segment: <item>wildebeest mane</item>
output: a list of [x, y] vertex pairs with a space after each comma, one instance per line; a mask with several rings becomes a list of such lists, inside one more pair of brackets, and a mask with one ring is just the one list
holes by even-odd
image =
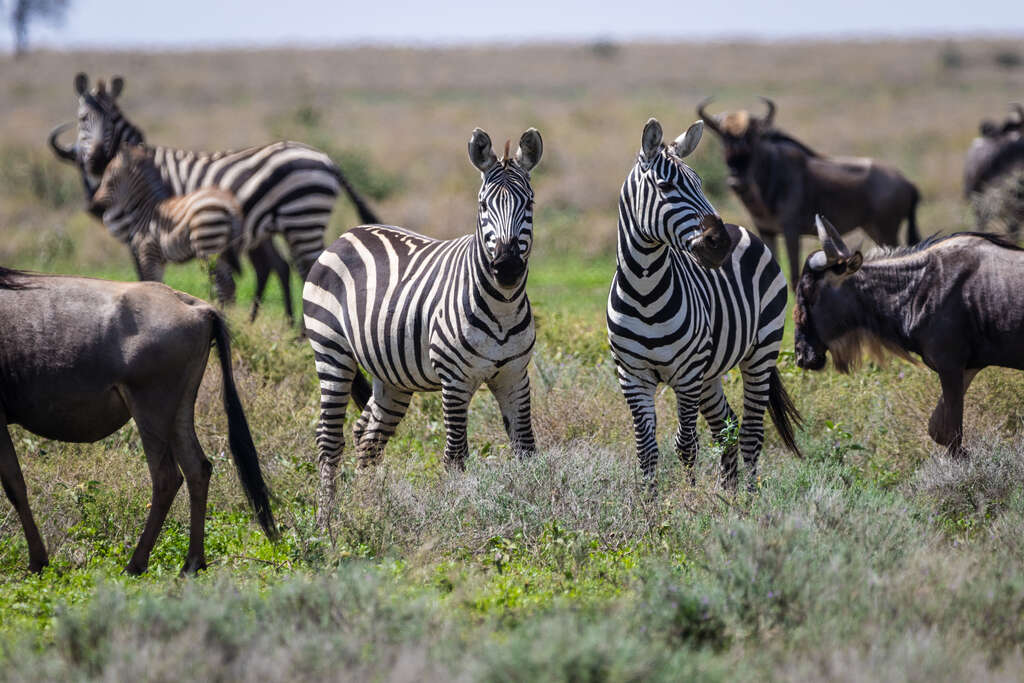
[[24, 280], [32, 275], [24, 271], [4, 267], [0, 265], [0, 289], [5, 290], [20, 290], [28, 288], [28, 284]]
[[774, 143], [787, 144], [795, 146], [801, 151], [811, 157], [821, 157], [818, 153], [799, 140], [782, 130], [777, 128], [772, 127], [761, 131], [761, 139]]
[[913, 245], [890, 247], [876, 247], [863, 256], [865, 263], [888, 258], [895, 258], [909, 256], [926, 250], [931, 247], [954, 238], [963, 237], [975, 237], [983, 239], [999, 247], [1015, 251], [1024, 251], [1024, 249], [1004, 235], [978, 231], [962, 231], [946, 235], [937, 233], [930, 236]]

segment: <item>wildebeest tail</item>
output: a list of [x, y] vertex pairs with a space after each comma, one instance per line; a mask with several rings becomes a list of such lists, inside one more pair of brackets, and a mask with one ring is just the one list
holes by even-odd
[[920, 241], [920, 237], [916, 221], [916, 214], [917, 208], [920, 198], [920, 194], [916, 187], [913, 187], [913, 196], [907, 218], [908, 230], [907, 235], [908, 245], [912, 245], [916, 244]]
[[351, 184], [339, 167], [337, 171], [338, 180], [356, 208], [360, 218], [360, 221], [364, 224], [379, 224], [380, 220], [373, 210], [369, 206], [364, 199]]
[[372, 395], [372, 388], [362, 371], [357, 368], [355, 376], [352, 383], [351, 394], [352, 399], [360, 410], [364, 409]]
[[795, 441], [795, 428], [802, 427], [802, 418], [783, 384], [777, 368], [773, 367], [769, 375], [768, 409], [772, 419], [781, 438], [786, 447], [799, 457], [803, 457]]
[[212, 311], [214, 329], [213, 340], [217, 348], [222, 374], [224, 408], [228, 418], [229, 445], [241, 485], [254, 511], [257, 521], [269, 539], [277, 540], [278, 532], [270, 505], [270, 492], [261, 472], [258, 456], [236, 387], [233, 376], [229, 334], [225, 320], [219, 313]]

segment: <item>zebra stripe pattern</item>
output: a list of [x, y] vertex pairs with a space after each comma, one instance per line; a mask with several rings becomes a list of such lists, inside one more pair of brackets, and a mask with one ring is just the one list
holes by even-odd
[[[137, 259], [143, 279], [161, 281], [166, 261], [181, 263], [197, 257], [205, 261], [218, 257], [230, 249], [246, 247], [241, 225], [241, 208], [233, 195], [217, 188], [203, 188], [181, 196], [171, 197], [147, 151], [138, 147], [123, 148], [107, 166], [102, 179], [95, 193], [96, 201], [108, 207], [102, 218], [114, 237], [130, 246]], [[233, 299], [234, 285], [228, 263], [218, 259], [213, 271], [215, 296], [222, 302]]]
[[344, 445], [343, 427], [350, 394], [358, 399], [362, 378], [360, 366], [373, 375], [372, 392], [355, 426], [356, 453], [360, 467], [375, 463], [407, 410], [414, 391], [441, 391], [446, 433], [444, 460], [448, 468], [461, 468], [468, 453], [466, 422], [470, 400], [481, 384], [486, 384], [497, 399], [513, 451], [526, 455], [534, 451], [527, 368], [535, 341], [533, 318], [526, 292], [527, 261], [532, 247], [533, 193], [528, 175], [542, 155], [542, 141], [534, 128], [523, 134], [516, 155], [497, 160], [486, 132], [475, 130], [469, 145], [470, 159], [483, 175], [475, 234], [443, 242], [392, 226], [360, 226], [345, 233], [318, 258], [303, 289], [304, 323], [314, 353], [321, 394], [321, 406], [317, 437], [320, 484], [318, 522], [325, 527], [333, 504], [335, 476]]
[[[272, 233], [281, 233], [288, 245], [293, 264], [303, 280], [324, 246], [324, 233], [339, 192], [344, 189], [356, 207], [362, 221], [367, 224], [379, 222], [376, 215], [348, 182], [336, 164], [323, 152], [297, 142], [282, 141], [241, 150], [204, 153], [157, 146], [146, 146], [171, 195], [184, 195], [202, 188], [220, 188], [234, 195], [241, 206], [244, 228], [251, 250], [262, 245]], [[123, 79], [113, 78], [109, 91], [102, 80], [89, 92], [87, 76], [79, 73], [74, 86], [80, 97], [76, 150], [89, 187], [95, 187], [108, 164], [122, 147], [144, 144], [143, 132], [124, 116], [116, 100], [123, 88]], [[267, 273], [257, 273], [264, 285]], [[262, 291], [259, 286], [254, 310]]]
[[678, 427], [675, 438], [676, 453], [691, 471], [697, 456], [696, 422], [698, 410], [707, 420], [714, 439], [722, 445], [721, 480], [726, 488], [737, 486], [737, 448], [729, 433], [737, 418], [725, 398], [721, 378], [731, 367], [740, 366], [744, 390], [743, 420], [739, 430], [739, 447], [748, 470], [748, 487], [756, 488], [758, 459], [764, 438], [763, 415], [768, 406], [788, 445], [794, 448], [788, 419], [796, 414], [778, 378], [775, 363], [783, 334], [787, 289], [781, 270], [764, 243], [747, 231], [733, 226], [735, 248], [718, 269], [708, 269], [689, 250], [704, 221], [721, 221], [702, 191], [699, 177], [681, 160], [696, 148], [702, 129], [699, 122], [669, 145], [662, 144], [662, 127], [652, 118], [644, 129], [642, 151], [624, 183], [619, 200], [617, 267], [610, 291], [607, 313], [609, 338], [620, 385], [632, 415], [639, 462], [644, 476], [652, 479], [658, 460], [654, 391], [661, 382], [671, 387], [677, 397]]

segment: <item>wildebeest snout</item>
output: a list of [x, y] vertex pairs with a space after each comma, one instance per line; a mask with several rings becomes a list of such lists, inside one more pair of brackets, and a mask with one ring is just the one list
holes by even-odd
[[526, 263], [519, 252], [518, 243], [499, 241], [496, 245], [494, 255], [490, 265], [491, 271], [500, 286], [511, 287], [517, 284], [526, 270]]

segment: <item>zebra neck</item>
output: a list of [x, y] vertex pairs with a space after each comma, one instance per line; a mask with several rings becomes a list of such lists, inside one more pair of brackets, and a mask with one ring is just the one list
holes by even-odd
[[672, 265], [671, 250], [668, 244], [660, 242], [650, 242], [639, 237], [636, 232], [628, 229], [620, 219], [617, 246], [617, 260], [618, 270], [630, 281], [643, 290], [647, 290], [663, 280], [671, 271]]

